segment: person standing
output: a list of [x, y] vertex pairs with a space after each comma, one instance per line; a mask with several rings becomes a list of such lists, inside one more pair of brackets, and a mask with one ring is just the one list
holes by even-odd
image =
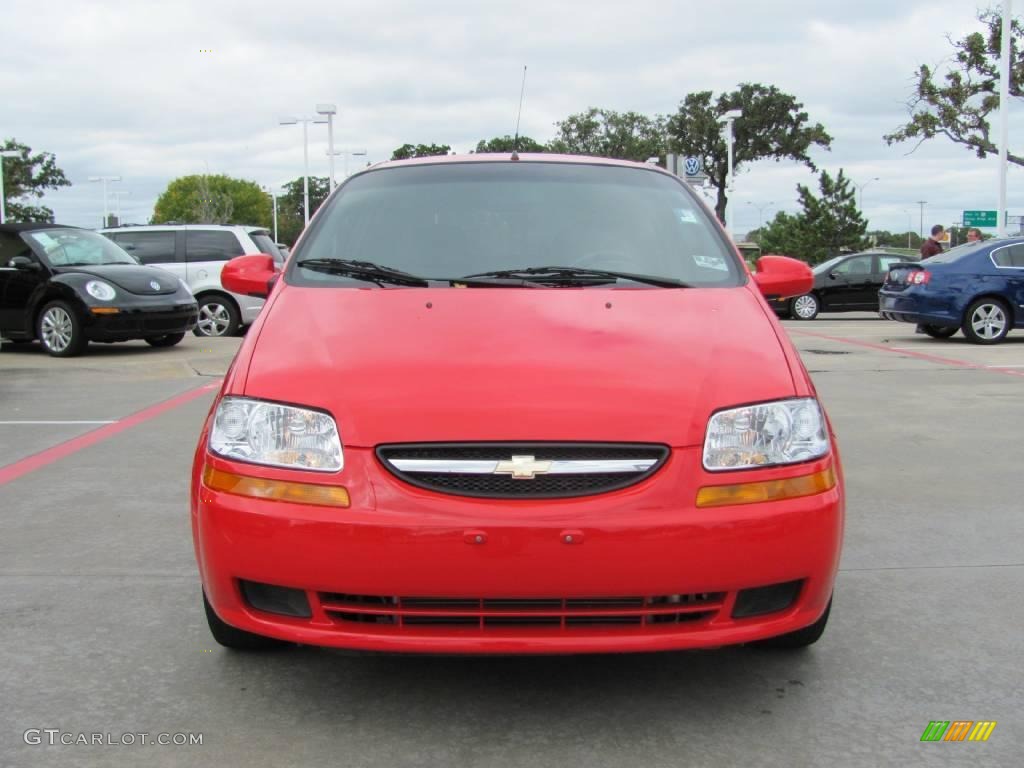
[[931, 234], [929, 238], [925, 240], [920, 249], [920, 258], [923, 260], [932, 256], [942, 253], [944, 250], [939, 240], [944, 232], [944, 226], [937, 224], [931, 228]]

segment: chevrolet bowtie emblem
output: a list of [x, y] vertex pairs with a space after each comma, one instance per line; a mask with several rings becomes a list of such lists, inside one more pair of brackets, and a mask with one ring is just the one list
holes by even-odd
[[510, 474], [513, 479], [532, 479], [538, 474], [544, 474], [551, 470], [552, 461], [537, 461], [534, 456], [512, 456], [510, 460], [505, 460], [498, 462], [492, 474]]

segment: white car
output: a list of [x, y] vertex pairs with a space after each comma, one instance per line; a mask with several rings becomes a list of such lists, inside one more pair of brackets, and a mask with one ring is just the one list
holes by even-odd
[[268, 254], [281, 264], [285, 260], [268, 231], [260, 227], [233, 225], [195, 224], [182, 225], [166, 224], [109, 228], [97, 230], [146, 265], [156, 266], [167, 270], [184, 280], [195, 296], [199, 306], [199, 317], [195, 332], [199, 336], [231, 336], [254, 321], [265, 303], [262, 299], [231, 293], [222, 286], [220, 276], [224, 264], [237, 255]]

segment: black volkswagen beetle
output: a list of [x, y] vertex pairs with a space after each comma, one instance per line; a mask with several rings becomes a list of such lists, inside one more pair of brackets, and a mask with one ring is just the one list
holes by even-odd
[[82, 353], [89, 341], [112, 342], [143, 339], [156, 348], [176, 345], [197, 322], [197, 304], [187, 285], [168, 271], [139, 264], [134, 258], [105, 237], [85, 229], [49, 224], [0, 225], [0, 335], [15, 342], [39, 339], [47, 353], [66, 358]]

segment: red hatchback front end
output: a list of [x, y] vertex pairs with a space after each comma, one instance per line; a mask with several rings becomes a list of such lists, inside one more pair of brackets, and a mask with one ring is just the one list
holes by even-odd
[[[816, 641], [827, 617], [843, 536], [842, 476], [834, 438], [799, 359], [715, 222], [677, 179], [650, 167], [587, 159], [503, 157], [388, 165], [354, 176], [320, 210], [239, 352], [199, 440], [192, 480], [192, 525], [211, 629], [224, 645], [246, 648], [277, 641], [380, 651], [456, 653], [577, 653], [685, 649], [773, 639], [794, 647]], [[236, 272], [257, 284], [267, 278], [242, 258]]]

